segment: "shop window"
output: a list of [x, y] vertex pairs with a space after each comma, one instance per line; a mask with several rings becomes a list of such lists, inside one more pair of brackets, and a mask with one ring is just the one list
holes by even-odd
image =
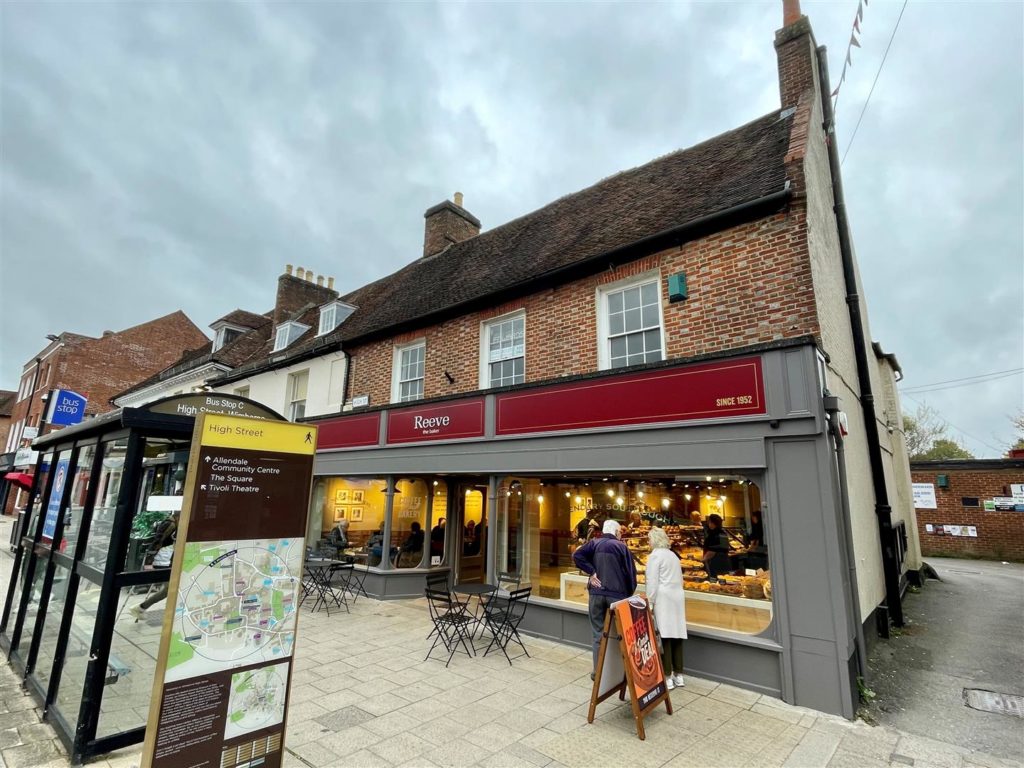
[[307, 544], [313, 551], [331, 554], [330, 533], [339, 521], [348, 521], [348, 533], [349, 549], [368, 555], [367, 565], [380, 566], [384, 554], [382, 537], [386, 505], [386, 480], [382, 478], [367, 479], [363, 478], [323, 477], [316, 479], [311, 502], [311, 511], [307, 533]]
[[688, 624], [753, 634], [767, 629], [772, 617], [771, 583], [759, 488], [744, 478], [703, 476], [689, 481], [655, 476], [623, 478], [582, 477], [552, 481], [541, 478], [507, 478], [499, 485], [497, 569], [517, 574], [532, 585], [538, 597], [583, 605], [587, 604], [586, 577], [576, 568], [571, 555], [593, 535], [599, 535], [605, 520], [614, 519], [622, 525], [622, 538], [633, 555], [638, 572], [639, 590], [645, 589], [645, 564], [650, 550], [648, 534], [653, 524], [664, 528], [680, 563], [684, 583]]
[[102, 444], [101, 449], [101, 458], [102, 466], [84, 554], [82, 558], [82, 563], [101, 570], [105, 567], [123, 473], [127, 444], [126, 439]]
[[523, 383], [525, 379], [525, 315], [520, 313], [513, 316], [502, 317], [483, 324], [481, 343], [481, 388], [498, 387]]
[[446, 545], [448, 532], [448, 487], [445, 481], [436, 480], [431, 483], [433, 497], [432, 500], [429, 537], [428, 562], [429, 566], [439, 566], [447, 564], [447, 549]]
[[395, 566], [399, 568], [412, 568], [422, 565], [427, 537], [425, 527], [427, 522], [426, 515], [428, 501], [430, 494], [427, 483], [421, 480], [399, 480], [396, 484], [393, 506], [391, 549]]
[[395, 348], [392, 402], [406, 402], [422, 399], [424, 395], [425, 355], [425, 342], [421, 341], [407, 346]]
[[305, 416], [309, 374], [309, 369], [288, 375], [288, 399], [287, 416], [289, 420], [295, 421]]
[[629, 366], [659, 361], [664, 358], [659, 278], [652, 278], [604, 289], [599, 295], [598, 313], [600, 328], [599, 368], [603, 369]]

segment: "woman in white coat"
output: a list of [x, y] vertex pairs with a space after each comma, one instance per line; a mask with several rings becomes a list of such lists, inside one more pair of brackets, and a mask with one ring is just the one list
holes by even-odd
[[671, 551], [668, 538], [663, 528], [653, 527], [649, 534], [651, 552], [646, 565], [646, 594], [653, 609], [655, 620], [663, 642], [663, 664], [668, 689], [684, 686], [683, 667], [683, 640], [687, 637], [682, 573], [678, 557]]

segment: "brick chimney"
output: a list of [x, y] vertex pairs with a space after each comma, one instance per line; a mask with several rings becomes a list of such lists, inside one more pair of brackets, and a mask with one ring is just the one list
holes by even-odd
[[801, 13], [799, 0], [783, 0], [783, 27], [775, 34], [775, 46], [777, 53], [781, 107], [785, 109], [797, 106], [800, 96], [807, 90], [818, 87], [816, 45], [809, 20]]
[[472, 238], [480, 233], [480, 221], [462, 207], [463, 198], [462, 193], [456, 191], [453, 202], [447, 200], [428, 209], [425, 213], [425, 232], [423, 257], [432, 256], [444, 250], [452, 244]]
[[[297, 267], [292, 275], [292, 265], [287, 265], [285, 273], [279, 276], [273, 318], [275, 327], [306, 305], [322, 305], [338, 297], [338, 292], [331, 287], [323, 286], [323, 277], [318, 277], [314, 283], [315, 272], [307, 271], [302, 267]], [[330, 278], [330, 285], [333, 286], [333, 278]]]

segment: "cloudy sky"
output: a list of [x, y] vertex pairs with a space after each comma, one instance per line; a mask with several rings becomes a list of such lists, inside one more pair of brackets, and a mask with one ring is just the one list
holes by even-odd
[[[459, 190], [487, 229], [610, 174], [731, 128], [779, 107], [773, 35], [781, 20], [780, 2], [759, 3], [555, 4], [341, 4], [7, 2], [0, 5], [0, 304], [0, 387], [15, 389], [20, 369], [53, 332], [116, 330], [182, 307], [201, 327], [236, 307], [265, 312], [272, 304], [276, 278], [288, 262], [335, 276], [343, 292], [400, 267], [421, 253], [424, 209]], [[978, 455], [996, 455], [1012, 438], [1009, 416], [1022, 407], [1022, 376], [983, 377], [1023, 367], [1024, 211], [1024, 6], [1019, 3], [909, 3], [843, 171], [874, 338], [898, 355], [906, 375], [907, 411], [924, 401], [940, 410], [954, 434]], [[862, 42], [838, 101], [840, 147], [845, 151], [902, 5], [873, 0], [865, 11]], [[857, 1], [805, 3], [819, 42], [829, 47], [833, 80], [838, 80]], [[925, 385], [968, 378], [970, 385], [929, 391]]]

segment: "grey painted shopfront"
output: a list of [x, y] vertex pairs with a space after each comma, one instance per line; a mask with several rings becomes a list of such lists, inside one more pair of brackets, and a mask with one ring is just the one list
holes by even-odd
[[[568, 504], [589, 492], [588, 507], [599, 492], [629, 515], [620, 489], [651, 501], [653, 511], [670, 513], [670, 505], [684, 504], [683, 516], [691, 514], [690, 482], [703, 487], [696, 491], [698, 511], [726, 503], [749, 514], [752, 497], [763, 514], [771, 588], [751, 609], [741, 606], [742, 598], [713, 597], [740, 612], [765, 617], [763, 629], [743, 632], [690, 621], [685, 664], [692, 673], [779, 697], [795, 704], [852, 718], [857, 700], [854, 611], [857, 586], [851, 583], [836, 460], [823, 403], [820, 354], [809, 338], [714, 361], [653, 367], [641, 374], [651, 379], [734, 362], [756, 360], [763, 401], [752, 415], [671, 418], [654, 423], [553, 429], [518, 435], [502, 433], [502, 396], [562, 387], [561, 382], [416, 404], [419, 426], [442, 406], [482, 404], [481, 435], [455, 440], [420, 438], [401, 443], [392, 417], [400, 408], [365, 411], [320, 421], [322, 439], [314, 470], [322, 485], [314, 497], [309, 538], [316, 539], [333, 509], [354, 528], [369, 515], [370, 494], [379, 494], [383, 541], [399, 548], [402, 517], [419, 515], [425, 536], [422, 557], [384, 556], [367, 570], [366, 589], [382, 599], [422, 595], [426, 573], [437, 567], [452, 569], [456, 579], [490, 580], [503, 570], [524, 570], [533, 557], [533, 575], [567, 558], [559, 531], [532, 531], [522, 494], [532, 494], [537, 507], [551, 506], [553, 493]], [[523, 627], [530, 633], [588, 647], [591, 635], [584, 601], [564, 599], [577, 578], [568, 572], [561, 576], [561, 600], [534, 591]], [[358, 447], [328, 447], [331, 429], [345, 431], [346, 420], [363, 419]], [[471, 549], [463, 514], [472, 499], [486, 533], [478, 550]], [[442, 487], [449, 532], [440, 553], [430, 541], [438, 523]], [[573, 385], [617, 387], [617, 380], [637, 382], [633, 377], [611, 374], [582, 378]], [[476, 576], [461, 572], [475, 550], [482, 557]], [[668, 379], [682, 401], [689, 397], [685, 379]], [[702, 608], [705, 596], [687, 591], [688, 610]], [[518, 506], [516, 525], [509, 524], [513, 500]], [[349, 485], [330, 486], [331, 478], [348, 478]], [[554, 536], [554, 544], [544, 544], [541, 536]], [[422, 495], [426, 509], [416, 513]]]

